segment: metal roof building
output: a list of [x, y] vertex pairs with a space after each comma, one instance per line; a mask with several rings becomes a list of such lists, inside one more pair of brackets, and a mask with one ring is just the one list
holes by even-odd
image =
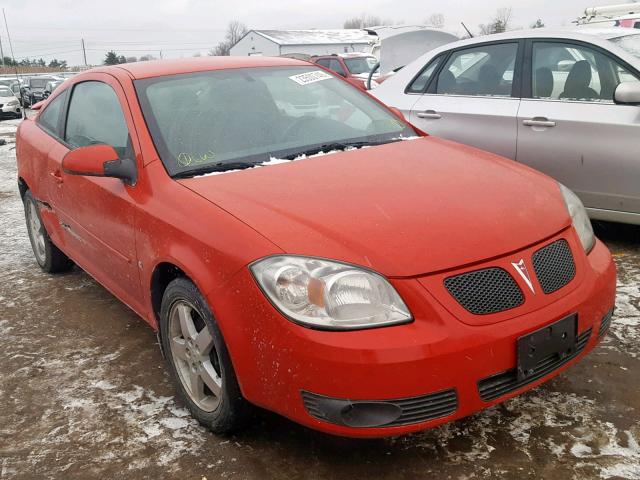
[[321, 55], [339, 53], [368, 51], [377, 39], [377, 35], [371, 35], [367, 31], [358, 29], [336, 29], [332, 30], [251, 30], [231, 48], [231, 55], [238, 56], [256, 55], [273, 56], [295, 53], [301, 53], [311, 55]]

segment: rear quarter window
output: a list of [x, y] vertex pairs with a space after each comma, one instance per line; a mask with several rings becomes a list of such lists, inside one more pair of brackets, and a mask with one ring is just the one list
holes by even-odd
[[46, 131], [52, 135], [58, 138], [62, 137], [60, 117], [61, 117], [67, 94], [67, 90], [65, 90], [48, 103], [38, 117], [37, 123]]

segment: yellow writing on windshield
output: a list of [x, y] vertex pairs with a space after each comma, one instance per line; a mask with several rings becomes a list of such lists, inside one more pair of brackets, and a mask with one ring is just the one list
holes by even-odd
[[212, 161], [215, 157], [215, 153], [210, 150], [206, 152], [201, 154], [196, 154], [183, 152], [179, 153], [176, 159], [179, 166], [184, 167], [195, 165], [200, 165]]

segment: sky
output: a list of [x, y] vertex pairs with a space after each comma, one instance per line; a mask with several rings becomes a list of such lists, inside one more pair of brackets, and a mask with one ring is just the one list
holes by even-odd
[[[107, 50], [113, 50], [126, 57], [150, 54], [162, 58], [189, 57], [198, 53], [205, 55], [207, 51], [223, 39], [226, 26], [232, 20], [239, 20], [252, 29], [270, 29], [341, 28], [344, 20], [367, 13], [398, 23], [421, 23], [434, 13], [443, 13], [446, 23], [445, 28], [456, 33], [463, 33], [459, 22], [463, 22], [473, 31], [477, 31], [479, 24], [486, 23], [498, 8], [511, 7], [513, 14], [513, 26], [525, 28], [540, 17], [548, 27], [568, 25], [589, 6], [624, 3], [620, 0], [514, 0], [464, 0], [442, 1], [423, 0], [365, 1], [325, 0], [238, 0], [232, 1], [192, 0], [0, 0], [6, 15], [15, 57], [44, 58], [47, 62], [54, 58], [67, 60], [69, 65], [83, 65], [81, 41], [84, 37], [88, 64], [101, 64]], [[10, 55], [7, 34], [3, 22], [0, 27], [0, 36], [5, 55]]]

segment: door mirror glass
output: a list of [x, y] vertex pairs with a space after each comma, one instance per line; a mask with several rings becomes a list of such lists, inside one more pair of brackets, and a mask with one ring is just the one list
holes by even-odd
[[120, 160], [117, 152], [112, 146], [103, 144], [95, 144], [72, 150], [65, 155], [62, 162], [62, 167], [65, 173], [73, 175], [105, 177], [118, 178], [130, 185], [135, 184], [137, 176], [135, 164], [133, 160], [125, 158]]
[[615, 103], [619, 104], [636, 105], [640, 105], [640, 82], [621, 82], [617, 87], [615, 91], [614, 96]]

